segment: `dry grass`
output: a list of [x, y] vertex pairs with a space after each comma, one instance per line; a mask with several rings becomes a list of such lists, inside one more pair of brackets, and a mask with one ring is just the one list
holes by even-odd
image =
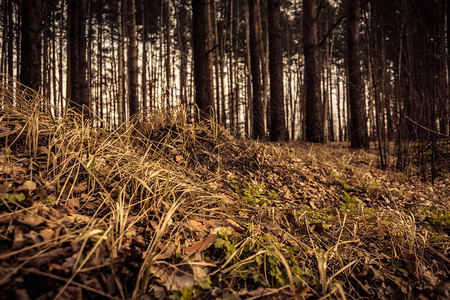
[[[415, 181], [412, 189], [410, 179], [374, 168], [375, 156], [369, 152], [352, 152], [342, 146], [282, 145], [236, 140], [224, 129], [213, 123], [191, 123], [182, 108], [139, 116], [112, 132], [93, 126], [93, 120], [86, 120], [70, 109], [62, 115], [52, 116], [52, 107], [36, 93], [3, 76], [0, 80], [1, 115], [0, 120], [0, 235], [1, 285], [7, 296], [27, 295], [32, 298], [63, 298], [79, 294], [87, 298], [141, 299], [147, 295], [156, 298], [247, 298], [386, 298], [399, 296], [438, 298], [445, 299], [448, 295], [450, 241], [445, 216], [443, 227], [432, 226], [426, 221], [434, 207], [422, 205], [411, 206], [409, 197], [429, 197], [437, 209], [448, 211], [447, 190], [436, 191]], [[54, 288], [43, 291], [40, 285]]]

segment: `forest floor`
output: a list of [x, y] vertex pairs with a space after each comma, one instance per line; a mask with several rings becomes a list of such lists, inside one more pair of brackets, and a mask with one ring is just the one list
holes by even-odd
[[[440, 174], [433, 185], [416, 177], [413, 172], [407, 174], [378, 168], [376, 150], [352, 150], [344, 143], [331, 143], [324, 145], [298, 143], [278, 144], [235, 139], [219, 126], [206, 123], [190, 123], [181, 109], [155, 113], [134, 124], [126, 124], [114, 131], [107, 131], [93, 126], [73, 112], [57, 119], [43, 112], [42, 102], [21, 100], [12, 104], [6, 101], [0, 111], [0, 290], [0, 299], [258, 299], [328, 299], [332, 298], [355, 299], [450, 299], [450, 175]], [[9, 89], [1, 91], [7, 100]]]

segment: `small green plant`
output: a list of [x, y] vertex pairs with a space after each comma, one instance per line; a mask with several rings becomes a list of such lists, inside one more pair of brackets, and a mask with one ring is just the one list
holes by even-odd
[[268, 190], [264, 184], [253, 184], [246, 181], [242, 183], [238, 183], [237, 181], [232, 181], [231, 184], [237, 194], [241, 195], [244, 202], [248, 204], [257, 205], [262, 206], [271, 204], [275, 200], [279, 198], [279, 196], [277, 192], [270, 190]]
[[235, 247], [235, 243], [233, 240], [229, 240], [232, 233], [228, 228], [221, 228], [218, 233], [218, 237], [216, 239], [214, 243], [214, 246], [217, 251], [215, 253], [217, 257], [221, 257], [225, 256], [227, 260], [231, 255], [233, 255], [236, 250]]
[[423, 222], [426, 224], [433, 226], [435, 228], [442, 229], [446, 229], [450, 228], [450, 211], [445, 211], [443, 212], [435, 210], [431, 211], [427, 210], [423, 208], [418, 208], [427, 215]]
[[211, 289], [211, 280], [209, 276], [204, 276], [206, 277], [200, 278], [201, 279], [195, 281], [195, 285], [190, 287], [187, 287], [180, 291], [173, 291], [170, 296], [169, 298], [175, 300], [190, 300], [195, 298], [199, 296], [205, 292], [206, 291]]
[[345, 179], [341, 182], [342, 186], [342, 190], [345, 192], [354, 192], [355, 190], [355, 188], [351, 185], [348, 183], [346, 179]]
[[364, 206], [364, 203], [360, 200], [354, 196], [350, 196], [347, 192], [343, 191], [342, 201], [340, 202], [341, 206], [341, 212], [345, 213], [355, 211], [361, 210]]
[[12, 207], [16, 207], [18, 205], [22, 204], [25, 200], [26, 198], [24, 194], [22, 193], [17, 193], [14, 192], [10, 193], [1, 193], [0, 196], [0, 207], [2, 206], [6, 206], [10, 208]]

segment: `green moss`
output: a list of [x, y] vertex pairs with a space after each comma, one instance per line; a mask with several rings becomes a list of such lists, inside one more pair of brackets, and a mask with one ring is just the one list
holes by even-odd
[[448, 229], [450, 228], [450, 211], [441, 211], [435, 210], [431, 211], [424, 208], [419, 208], [426, 216], [422, 223], [433, 226], [435, 228], [443, 230]]
[[272, 190], [267, 189], [264, 184], [253, 184], [246, 181], [242, 183], [238, 182], [234, 180], [230, 183], [236, 193], [240, 195], [243, 201], [248, 204], [262, 206], [266, 205], [270, 205], [274, 200], [279, 199], [279, 194]]
[[25, 200], [26, 198], [24, 194], [22, 193], [17, 193], [14, 192], [10, 193], [0, 193], [0, 207], [5, 206], [11, 209], [12, 208], [22, 204]]
[[360, 200], [354, 196], [350, 196], [347, 192], [343, 191], [343, 195], [341, 199], [342, 201], [340, 202], [341, 206], [340, 211], [343, 213], [358, 211], [364, 208], [364, 203]]

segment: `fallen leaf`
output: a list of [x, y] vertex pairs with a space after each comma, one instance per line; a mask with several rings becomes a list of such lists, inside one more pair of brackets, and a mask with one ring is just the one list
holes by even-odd
[[11, 187], [11, 183], [10, 183], [7, 181], [6, 181], [0, 184], [0, 193], [5, 193], [9, 192], [9, 188]]
[[188, 247], [185, 248], [184, 252], [186, 253], [190, 253], [197, 252], [195, 251], [201, 252], [205, 250], [211, 246], [214, 242], [217, 237], [217, 234], [210, 234], [210, 235], [203, 239], [197, 242], [192, 246]]
[[202, 232], [207, 231], [207, 229], [202, 222], [200, 222], [196, 220], [188, 220], [188, 224], [187, 224], [189, 229], [194, 232]]
[[25, 181], [22, 185], [17, 188], [17, 191], [27, 191], [31, 192], [35, 190], [36, 190], [36, 183], [28, 180], [29, 181]]
[[179, 291], [183, 290], [184, 288], [188, 288], [194, 286], [195, 282], [194, 277], [184, 272], [178, 271], [173, 271], [172, 269], [168, 269], [165, 265], [153, 264], [150, 269], [152, 274], [159, 279], [159, 283], [165, 286], [168, 291], [174, 290]]

